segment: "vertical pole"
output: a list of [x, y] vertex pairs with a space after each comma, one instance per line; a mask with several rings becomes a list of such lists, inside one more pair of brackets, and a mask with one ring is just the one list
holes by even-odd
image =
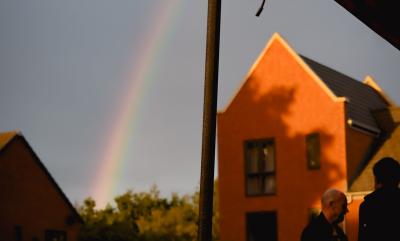
[[199, 211], [198, 241], [211, 241], [212, 237], [212, 225], [213, 203], [213, 194], [215, 146], [216, 119], [218, 80], [219, 47], [220, 35], [221, 0], [208, 0], [207, 36], [206, 49], [205, 76], [204, 98], [203, 109], [203, 123], [202, 146], [201, 169], [200, 188]]

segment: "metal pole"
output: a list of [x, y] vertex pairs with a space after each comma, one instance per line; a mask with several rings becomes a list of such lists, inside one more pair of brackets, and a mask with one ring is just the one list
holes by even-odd
[[211, 241], [212, 237], [212, 225], [213, 203], [213, 194], [215, 146], [216, 119], [218, 80], [219, 47], [220, 35], [221, 0], [208, 0], [207, 36], [206, 51], [205, 74], [205, 79], [203, 111], [203, 123], [202, 146], [201, 169], [200, 188], [199, 211], [198, 241]]

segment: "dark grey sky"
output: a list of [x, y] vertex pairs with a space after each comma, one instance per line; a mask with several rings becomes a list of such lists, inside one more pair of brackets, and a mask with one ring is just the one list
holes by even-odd
[[[148, 72], [135, 115], [133, 119], [135, 130], [128, 134], [131, 138], [128, 149], [124, 154], [123, 169], [113, 177], [114, 187], [106, 200], [111, 201], [114, 195], [123, 193], [129, 188], [136, 190], [145, 190], [156, 183], [164, 196], [172, 192], [187, 193], [193, 192], [199, 184], [204, 70], [204, 62], [207, 1], [187, 0], [75, 0], [64, 1], [44, 0], [0, 0], [0, 131], [19, 129], [72, 202], [80, 202], [86, 197], [94, 194], [93, 187], [100, 182], [98, 174], [105, 148], [113, 131], [127, 86], [134, 80], [127, 78], [127, 73], [139, 71], [141, 61], [145, 58], [143, 47], [155, 40], [153, 60], [148, 62]], [[395, 102], [400, 103], [400, 52], [344, 10], [332, 0], [306, 0], [300, 1], [278, 0], [267, 0], [263, 14], [258, 18], [254, 16], [262, 0], [224, 0], [222, 7], [222, 16], [219, 99], [219, 109], [223, 108], [236, 90], [254, 61], [274, 32], [279, 32], [297, 52], [359, 80], [370, 74]], [[173, 16], [163, 26], [159, 21], [164, 12]], [[154, 27], [162, 25], [163, 29], [159, 31]]]

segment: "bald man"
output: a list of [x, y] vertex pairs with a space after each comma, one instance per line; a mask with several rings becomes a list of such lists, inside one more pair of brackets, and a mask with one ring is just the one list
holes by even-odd
[[343, 222], [345, 215], [348, 211], [347, 206], [347, 199], [343, 192], [336, 189], [329, 189], [322, 195], [321, 202], [322, 210], [319, 216], [311, 221], [304, 229], [301, 236], [301, 241], [346, 241], [348, 240], [342, 229], [337, 225], [342, 222]]

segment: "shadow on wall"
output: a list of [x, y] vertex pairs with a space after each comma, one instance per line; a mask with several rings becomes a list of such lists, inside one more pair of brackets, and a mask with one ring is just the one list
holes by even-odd
[[[345, 185], [345, 160], [339, 159], [338, 153], [344, 151], [344, 141], [337, 133], [342, 123], [334, 123], [341, 118], [332, 119], [324, 115], [330, 112], [329, 108], [338, 108], [328, 96], [322, 96], [305, 95], [307, 87], [298, 86], [288, 81], [278, 86], [271, 86], [268, 82], [276, 82], [276, 80], [268, 80], [268, 76], [258, 76], [253, 74], [246, 82], [227, 111], [233, 118], [229, 119], [238, 123], [234, 126], [240, 131], [246, 130], [245, 137], [251, 139], [275, 138], [276, 149], [277, 196], [281, 210], [293, 219], [303, 220], [299, 227], [295, 227], [297, 233], [301, 232], [302, 226], [306, 224], [307, 219], [301, 218], [307, 216], [310, 208], [319, 208], [321, 195], [328, 188], [335, 187], [344, 191]], [[313, 133], [318, 133], [318, 139], [320, 167], [308, 168], [306, 136]], [[330, 105], [324, 109], [318, 98], [321, 98]]]

